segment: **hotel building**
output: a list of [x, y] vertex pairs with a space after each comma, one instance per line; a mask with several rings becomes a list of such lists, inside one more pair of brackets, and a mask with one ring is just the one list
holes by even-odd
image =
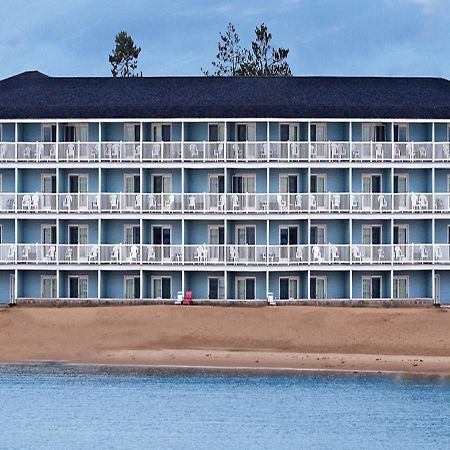
[[0, 303], [46, 299], [89, 299], [172, 300], [187, 295], [198, 301], [238, 300], [354, 300], [369, 299], [450, 302], [450, 82], [435, 78], [355, 78], [331, 77], [246, 78], [175, 77], [159, 78], [55, 78], [36, 72], [28, 72], [0, 81]]

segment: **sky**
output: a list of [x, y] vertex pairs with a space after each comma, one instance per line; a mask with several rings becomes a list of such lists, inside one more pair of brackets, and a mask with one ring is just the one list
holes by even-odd
[[201, 75], [201, 67], [208, 68], [216, 53], [219, 33], [225, 31], [229, 22], [235, 24], [243, 45], [249, 47], [256, 27], [264, 22], [273, 36], [273, 45], [290, 48], [288, 60], [294, 75], [321, 75], [432, 76], [450, 78], [450, 0], [185, 0], [0, 0], [0, 79], [28, 70], [37, 70], [52, 76], [110, 76], [109, 54], [114, 46], [114, 36], [121, 30], [127, 31], [142, 49], [139, 59], [139, 68], [145, 76], [176, 76]]

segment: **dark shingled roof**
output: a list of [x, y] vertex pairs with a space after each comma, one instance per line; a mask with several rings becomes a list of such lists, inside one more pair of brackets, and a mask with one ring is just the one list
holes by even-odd
[[75, 78], [50, 77], [38, 72], [25, 72], [0, 81], [0, 119], [28, 119], [165, 118], [374, 118], [397, 119], [450, 119], [450, 81], [438, 78], [331, 77], [230, 78], [205, 77]]

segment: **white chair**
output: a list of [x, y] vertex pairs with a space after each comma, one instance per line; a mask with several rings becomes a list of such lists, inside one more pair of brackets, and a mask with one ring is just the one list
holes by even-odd
[[356, 196], [352, 194], [351, 197], [351, 205], [352, 209], [357, 209], [358, 207], [358, 203], [357, 198]]
[[379, 247], [377, 250], [378, 260], [380, 262], [385, 260], [385, 253], [383, 249], [384, 248]]
[[52, 144], [50, 147], [49, 154], [50, 160], [52, 160], [56, 159], [56, 144]]
[[14, 245], [11, 245], [8, 249], [8, 255], [7, 255], [9, 259], [15, 259], [16, 251], [16, 249]]
[[330, 248], [330, 256], [331, 262], [335, 262], [339, 260], [340, 255], [339, 254], [339, 250], [336, 245], [332, 245]]
[[386, 197], [382, 194], [380, 194], [377, 199], [378, 199], [379, 206], [380, 212], [387, 207], [387, 202]]
[[115, 261], [118, 262], [119, 262], [120, 258], [120, 245], [114, 245], [112, 249], [111, 256], [111, 262]]
[[45, 257], [43, 258], [47, 261], [52, 261], [55, 259], [56, 253], [56, 246], [52, 245], [53, 246], [50, 246]]
[[72, 209], [72, 206], [73, 198], [71, 194], [68, 194], [64, 196], [63, 204], [64, 208], [68, 209], [68, 210]]
[[341, 198], [339, 194], [334, 194], [332, 200], [332, 210], [336, 210], [340, 211], [341, 205]]
[[422, 193], [419, 197], [419, 209], [424, 210], [428, 210], [428, 202], [427, 197], [423, 194]]
[[98, 144], [94, 144], [91, 148], [90, 158], [95, 161], [96, 160], [98, 159], [99, 153], [99, 148]]
[[4, 160], [6, 155], [6, 146], [5, 144], [1, 144], [0, 147], [0, 160]]
[[72, 143], [67, 145], [66, 158], [69, 160], [71, 160], [75, 159], [75, 144]]
[[231, 248], [230, 246], [230, 260], [233, 264], [237, 264], [236, 263], [238, 256], [238, 252], [236, 247], [232, 246]]
[[412, 211], [414, 211], [418, 209], [419, 203], [419, 198], [415, 193], [411, 193], [410, 198]]
[[139, 250], [138, 246], [134, 245], [132, 247], [131, 245], [130, 252], [129, 261], [132, 262], [137, 262], [139, 254]]
[[36, 148], [36, 161], [40, 161], [44, 156], [44, 145], [41, 143], [37, 143]]
[[223, 144], [219, 144], [214, 150], [214, 155], [216, 160], [218, 160], [222, 158], [223, 154]]
[[141, 194], [136, 194], [135, 198], [134, 207], [135, 209], [140, 210], [142, 206], [142, 198]]
[[242, 151], [239, 145], [237, 144], [233, 144], [233, 149], [234, 159], [239, 160], [242, 156]]
[[195, 197], [194, 195], [190, 195], [188, 199], [188, 208], [191, 210], [195, 211], [196, 207], [195, 203]]
[[352, 260], [355, 262], [360, 261], [358, 262], [362, 262], [362, 255], [359, 247], [354, 245], [353, 247], [352, 245]]
[[424, 160], [426, 159], [426, 150], [424, 146], [420, 146], [419, 149], [419, 159]]
[[189, 147], [189, 151], [191, 159], [198, 159], [199, 153], [197, 146], [198, 145], [192, 144], [190, 144]]
[[174, 194], [170, 194], [166, 200], [165, 199], [164, 205], [165, 209], [170, 210], [168, 211], [172, 210], [174, 203]]
[[315, 197], [312, 193], [309, 197], [310, 209], [315, 210], [317, 209], [317, 202]]
[[71, 262], [72, 260], [73, 251], [72, 247], [68, 247], [65, 253], [64, 257], [65, 261]]
[[95, 245], [90, 249], [88, 256], [88, 262], [95, 261], [93, 262], [97, 261], [98, 257], [98, 247], [99, 246]]
[[382, 144], [378, 143], [375, 146], [375, 159], [380, 160], [382, 160], [384, 155], [383, 148]]
[[111, 156], [110, 160], [112, 161], [114, 160], [118, 160], [120, 156], [120, 148], [119, 144], [115, 143], [111, 145]]
[[239, 198], [237, 194], [233, 194], [232, 197], [232, 207], [233, 211], [239, 209]]
[[268, 292], [267, 297], [268, 305], [271, 306], [276, 306], [276, 302], [274, 298], [274, 296], [272, 292]]
[[450, 158], [450, 148], [449, 144], [444, 144], [442, 150], [443, 150], [443, 154], [446, 160], [449, 160]]
[[111, 194], [110, 197], [110, 209], [111, 213], [113, 210], [118, 210], [119, 206], [118, 201], [118, 196], [115, 194]]
[[25, 245], [22, 250], [22, 258], [24, 261], [28, 261], [29, 258], [29, 254], [30, 250], [31, 250], [29, 245]]
[[147, 247], [147, 261], [150, 262], [154, 262], [156, 257], [155, 252], [154, 246], [150, 245], [148, 246]]
[[412, 161], [414, 158], [413, 145], [411, 143], [407, 143], [409, 144], [406, 144], [406, 154], [408, 159]]
[[291, 156], [292, 160], [298, 160], [300, 159], [300, 155], [299, 148], [297, 144], [291, 144]]
[[401, 159], [401, 153], [400, 146], [397, 144], [395, 144], [394, 149], [394, 155], [395, 159]]
[[351, 149], [352, 158], [356, 160], [360, 159], [360, 154], [359, 147], [356, 146], [356, 144], [352, 144]]
[[399, 260], [403, 259], [403, 253], [401, 247], [398, 245], [397, 244], [394, 248], [394, 256], [395, 260], [399, 261]]
[[296, 194], [295, 198], [295, 202], [294, 205], [296, 209], [301, 210], [302, 204], [302, 198], [301, 194]]
[[426, 258], [427, 258], [428, 254], [426, 247], [422, 245], [421, 247], [420, 245], [419, 251], [421, 262], [423, 263]]
[[443, 253], [442, 255], [442, 250], [440, 246], [436, 246], [435, 249], [434, 256], [435, 254], [435, 260], [437, 260], [438, 261], [442, 259]]
[[134, 147], [134, 158], [135, 160], [139, 160], [141, 156], [141, 145], [139, 144]]
[[29, 194], [25, 194], [22, 199], [22, 210], [26, 210], [30, 211], [32, 206], [32, 199], [30, 195]]
[[182, 291], [178, 291], [177, 294], [176, 300], [175, 301], [175, 305], [181, 305], [183, 301], [183, 293]]
[[155, 210], [157, 206], [156, 199], [154, 194], [149, 194], [149, 210]]
[[197, 262], [199, 265], [203, 260], [203, 247], [199, 245], [195, 251], [194, 256], [194, 262]]
[[310, 159], [315, 159], [317, 158], [317, 154], [315, 146], [311, 144], [310, 147]]
[[287, 206], [286, 202], [281, 194], [277, 194], [277, 201], [278, 209], [279, 211], [283, 211], [285, 210]]
[[30, 160], [31, 158], [31, 147], [27, 146], [26, 146], [24, 150], [24, 157], [26, 160]]
[[220, 194], [218, 198], [218, 209], [220, 210], [224, 210], [225, 208], [225, 194]]
[[321, 262], [322, 258], [321, 254], [320, 247], [316, 245], [315, 244], [312, 248], [312, 256], [313, 262]]
[[332, 159], [336, 159], [340, 160], [341, 156], [340, 149], [339, 150], [339, 145], [336, 143], [332, 143], [331, 146], [331, 153]]
[[156, 160], [160, 159], [160, 148], [159, 144], [153, 144], [152, 149], [152, 158], [153, 160], [157, 159]]
[[31, 208], [36, 212], [38, 212], [39, 208], [39, 198], [40, 200], [39, 194], [36, 193], [32, 195], [31, 200]]
[[96, 194], [92, 203], [92, 209], [93, 211], [97, 210], [98, 211], [100, 203], [100, 196], [98, 193], [97, 196]]
[[301, 246], [297, 246], [296, 249], [295, 257], [296, 261], [303, 261], [303, 253], [302, 248]]

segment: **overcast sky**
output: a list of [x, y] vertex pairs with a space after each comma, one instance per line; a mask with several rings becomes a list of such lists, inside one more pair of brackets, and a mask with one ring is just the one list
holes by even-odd
[[438, 76], [450, 78], [450, 0], [221, 0], [16, 0], [0, 0], [0, 79], [27, 70], [38, 70], [53, 76], [110, 76], [108, 55], [113, 47], [115, 34], [121, 30], [127, 31], [142, 48], [138, 66], [146, 76], [169, 75], [201, 75], [200, 67], [208, 67], [216, 52], [219, 32], [224, 32], [229, 21], [235, 25], [245, 46], [249, 45], [256, 25], [265, 22], [272, 33], [274, 46], [284, 46], [290, 49], [289, 62], [295, 75], [357, 75]]

